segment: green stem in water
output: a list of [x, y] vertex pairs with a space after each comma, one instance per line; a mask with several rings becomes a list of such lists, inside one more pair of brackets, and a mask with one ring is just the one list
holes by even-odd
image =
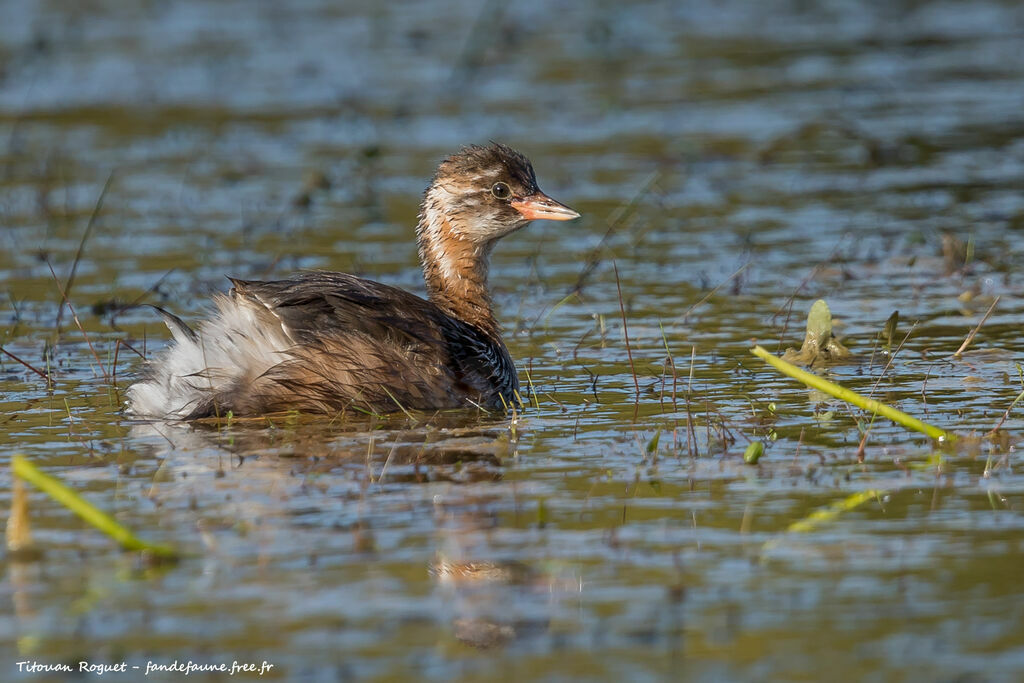
[[906, 428], [923, 433], [933, 439], [950, 442], [956, 439], [954, 434], [923, 422], [909, 415], [876, 400], [868, 398], [789, 363], [773, 355], [760, 346], [755, 346], [751, 352], [784, 374], [798, 380], [808, 386], [846, 402], [876, 414], [881, 415]]

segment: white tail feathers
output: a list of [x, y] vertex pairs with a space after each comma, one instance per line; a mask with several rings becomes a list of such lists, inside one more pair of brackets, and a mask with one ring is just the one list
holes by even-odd
[[130, 387], [127, 392], [126, 412], [137, 416], [176, 419], [186, 418], [202, 405], [255, 379], [282, 361], [294, 342], [275, 314], [255, 300], [234, 296], [218, 295], [213, 298], [217, 310], [211, 318], [201, 323], [198, 332], [193, 332], [180, 319], [161, 311], [175, 341], [148, 363], [146, 378]]

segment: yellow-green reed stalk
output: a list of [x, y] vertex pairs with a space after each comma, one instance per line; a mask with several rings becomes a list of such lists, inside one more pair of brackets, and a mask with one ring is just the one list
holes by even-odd
[[887, 418], [900, 425], [909, 429], [920, 432], [936, 440], [950, 442], [957, 438], [954, 434], [923, 422], [909, 415], [876, 400], [865, 397], [853, 391], [804, 370], [773, 355], [760, 346], [755, 346], [751, 352], [784, 374], [798, 380], [806, 385], [843, 401]]

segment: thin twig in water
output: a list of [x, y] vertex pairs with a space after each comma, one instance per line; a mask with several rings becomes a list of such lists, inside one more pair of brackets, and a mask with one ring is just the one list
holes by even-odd
[[634, 364], [628, 333], [626, 314], [624, 307], [619, 276], [617, 266], [613, 259], [613, 266], [615, 275], [618, 294], [618, 298], [623, 324], [623, 332], [630, 368], [633, 376], [635, 388], [635, 400], [634, 421], [638, 415], [639, 409], [640, 389], [637, 375]]
[[866, 455], [866, 446], [867, 440], [874, 425], [876, 414], [872, 414], [871, 420], [866, 427], [862, 424], [861, 418], [854, 412], [854, 405], [844, 402], [843, 406], [854, 421], [857, 428], [861, 435], [855, 455], [858, 463], [863, 463]]
[[543, 317], [545, 329], [547, 328], [550, 317], [562, 306], [574, 297], [579, 300], [578, 293], [572, 292], [564, 297], [548, 310], [541, 310], [530, 325], [529, 331], [531, 337]]
[[558, 405], [563, 413], [568, 411], [565, 404], [560, 401], [549, 393], [545, 391], [544, 395]]
[[711, 431], [712, 427], [711, 422], [711, 412], [709, 399], [707, 397], [706, 384], [705, 386], [705, 399], [704, 403], [706, 424], [706, 434], [707, 454], [710, 458], [712, 454], [712, 443]]
[[[416, 419], [382, 383], [380, 386], [383, 390], [396, 405], [414, 424], [419, 423]], [[487, 412], [482, 406], [477, 405], [478, 408]], [[502, 396], [502, 400], [504, 403], [504, 397]]]
[[871, 430], [870, 426], [864, 430], [855, 455], [858, 463], [863, 463], [866, 456], [866, 443]]
[[915, 321], [895, 351], [891, 353], [886, 364], [873, 385], [870, 392], [868, 394], [868, 398], [872, 397], [878, 385], [892, 364], [896, 356], [901, 350], [915, 329], [918, 323], [919, 322]]
[[1017, 403], [1024, 399], [1024, 391], [1021, 391], [1004, 413], [999, 422], [991, 431], [986, 434], [987, 437], [997, 433], [1004, 423], [1009, 417], [1010, 413]]
[[67, 300], [67, 296], [72, 290], [78, 265], [83, 255], [86, 243], [92, 232], [106, 196], [114, 178], [113, 170], [108, 176], [91, 214], [75, 255], [69, 274], [62, 289], [65, 298], [59, 306], [54, 329], [59, 333], [64, 308], [64, 304]]
[[[394, 453], [398, 446], [398, 442], [396, 440], [389, 452], [386, 458], [381, 471], [377, 477], [375, 483], [380, 483], [384, 477], [387, 469]], [[372, 478], [372, 471], [371, 476]]]
[[661, 330], [664, 345], [666, 350], [667, 358], [671, 368], [673, 377], [672, 388], [672, 396], [673, 412], [678, 412], [677, 395], [677, 391], [678, 377], [675, 362], [669, 347], [663, 324], [659, 321], [659, 326]]
[[[74, 309], [67, 297], [66, 293], [59, 280], [50, 262], [46, 261], [56, 284], [61, 295], [63, 304], [65, 304], [71, 312], [74, 321], [79, 330], [82, 334], [104, 377], [104, 379], [109, 381], [109, 376], [103, 364], [95, 350]], [[59, 334], [59, 331], [54, 331]]]
[[957, 351], [953, 355], [954, 358], [959, 359], [964, 351], [969, 345], [971, 343], [978, 332], [993, 312], [1001, 297], [997, 295], [991, 305], [978, 324], [968, 335]]
[[665, 410], [664, 403], [666, 384], [667, 380], [666, 380], [669, 367], [669, 362], [667, 358], [663, 362], [663, 367], [660, 382], [659, 401], [659, 405], [663, 414]]
[[878, 340], [876, 339], [872, 347], [872, 351], [869, 362], [868, 371], [869, 375], [873, 370], [876, 353], [878, 345]]
[[118, 339], [116, 342], [111, 371], [111, 383], [116, 387], [116, 383], [117, 379], [116, 374], [120, 347], [124, 346], [141, 357], [144, 361], [146, 357], [130, 344], [122, 339]]
[[655, 183], [662, 175], [660, 171], [655, 171], [649, 176], [630, 200], [610, 215], [608, 221], [608, 228], [596, 247], [587, 255], [585, 265], [573, 287], [569, 289], [569, 294], [580, 294], [586, 280], [602, 261], [601, 254], [610, 238], [614, 236], [626, 219], [631, 215], [642, 198], [646, 196]]
[[30, 364], [3, 347], [0, 345], [0, 351], [12, 359], [40, 376], [49, 382], [50, 378], [47, 372], [36, 368]]
[[783, 311], [790, 310], [796, 297], [802, 290], [810, 280], [812, 280], [823, 267], [823, 263], [818, 263], [811, 271], [801, 282], [783, 304], [776, 311], [768, 321], [768, 325], [773, 325], [778, 316], [782, 314]]
[[530, 369], [532, 366], [532, 358], [531, 358], [526, 370], [526, 374], [531, 398], [533, 399], [536, 409], [540, 410], [539, 400], [534, 386]]
[[687, 438], [688, 454], [691, 458], [695, 455], [696, 441], [696, 437], [691, 408], [691, 404], [692, 384], [694, 375], [695, 353], [696, 345], [691, 345], [691, 360], [687, 387], [686, 396], [687, 424]]
[[921, 392], [924, 406], [924, 412], [927, 417], [929, 413], [926, 392], [927, 382], [930, 376], [931, 368], [928, 368], [926, 375], [922, 383], [922, 388]]
[[[997, 433], [1007, 419], [1008, 419], [1011, 412], [1018, 402], [1024, 399], [1024, 391], [1021, 391], [1011, 403], [996, 426], [992, 430], [985, 435], [990, 436]], [[1024, 371], [1022, 371], [1021, 365], [1017, 364], [1017, 368], [1022, 377], [1024, 381]]]
[[172, 450], [177, 448], [175, 443], [163, 432], [157, 427], [154, 424], [152, 427], [155, 432], [166, 440], [170, 446]]
[[[776, 318], [785, 310], [787, 313], [780, 336], [778, 346], [782, 347], [792, 313], [792, 306], [795, 298], [803, 289], [824, 267], [827, 260], [823, 260], [817, 264], [801, 282], [786, 301], [772, 316], [768, 321], [768, 324], [774, 326]], [[829, 261], [836, 256], [840, 248], [845, 237], [841, 237], [828, 258]]]
[[121, 314], [126, 311], [140, 306], [141, 302], [158, 289], [165, 279], [175, 272], [176, 268], [171, 268], [157, 280], [144, 292], [132, 301], [117, 308], [111, 313], [110, 320], [110, 326], [117, 330], [116, 323], [116, 318]]
[[750, 266], [752, 262], [748, 262], [735, 271], [729, 276], [711, 290], [697, 302], [688, 308], [681, 317], [681, 321], [685, 321], [690, 314], [718, 292], [717, 291], [741, 274]]

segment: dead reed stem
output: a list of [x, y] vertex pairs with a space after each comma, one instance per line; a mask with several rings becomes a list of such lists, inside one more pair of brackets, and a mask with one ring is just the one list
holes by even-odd
[[12, 359], [43, 378], [49, 383], [50, 381], [50, 376], [44, 371], [36, 368], [13, 353], [1, 346], [0, 347], [0, 351]]
[[959, 359], [964, 351], [973, 340], [976, 335], [991, 315], [1002, 296], [996, 296], [989, 308], [975, 328], [970, 332], [956, 352], [953, 355], [954, 358]]

